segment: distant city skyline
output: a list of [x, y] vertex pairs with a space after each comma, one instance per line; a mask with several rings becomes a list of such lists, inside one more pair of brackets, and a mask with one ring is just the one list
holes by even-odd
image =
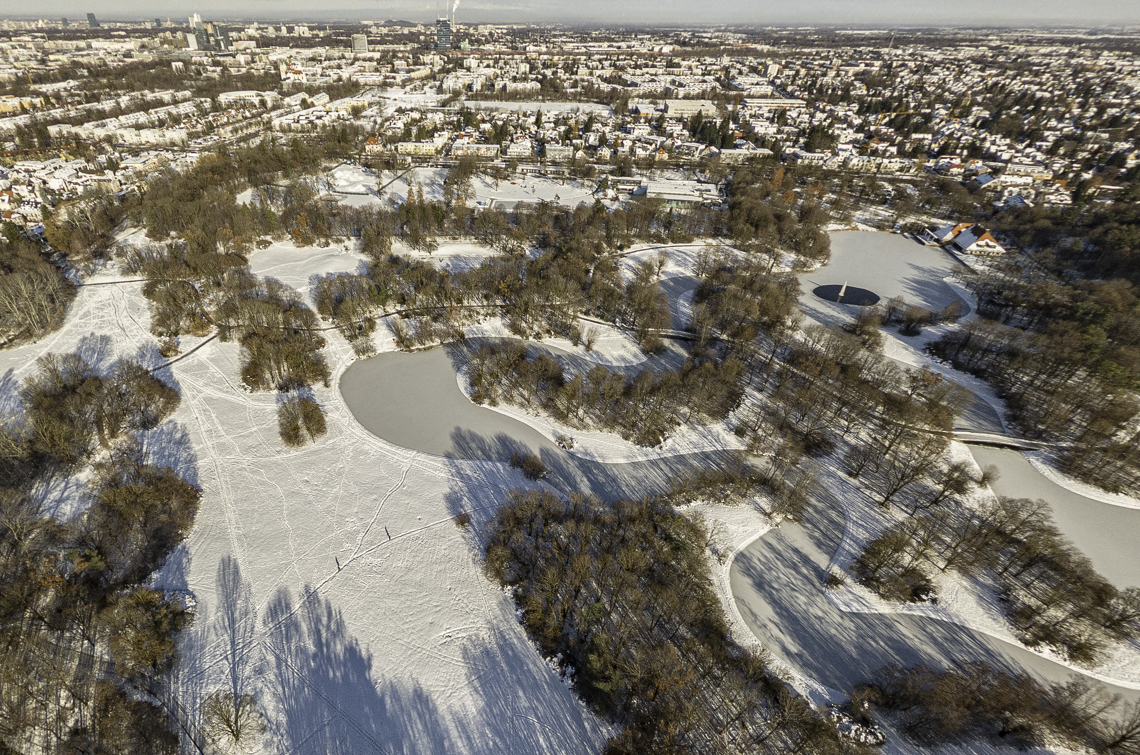
[[[964, 0], [954, 3], [930, 0], [804, 0], [793, 5], [772, 0], [730, 0], [699, 6], [690, 0], [626, 0], [620, 4], [607, 0], [577, 0], [571, 3], [560, 0], [469, 0], [461, 3], [457, 15], [458, 23], [501, 22], [553, 22], [650, 25], [703, 24], [773, 24], [906, 26], [923, 25], [949, 26], [1062, 25], [1075, 26], [1140, 25], [1140, 12], [1133, 3], [1104, 0], [1090, 0], [1077, 4], [1062, 0], [1025, 1], [996, 3], [991, 0]], [[180, 20], [196, 12], [219, 18], [252, 19], [373, 20], [399, 19], [430, 24], [445, 6], [439, 2], [376, 2], [372, 0], [332, 0], [327, 7], [317, 8], [302, 0], [255, 0], [237, 7], [233, 2], [169, 0], [117, 0], [81, 5], [72, 0], [46, 0], [36, 5], [35, 15], [25, 12], [1, 15], [16, 18], [69, 16], [82, 18], [86, 12], [94, 12], [102, 21], [152, 19], [158, 14]]]

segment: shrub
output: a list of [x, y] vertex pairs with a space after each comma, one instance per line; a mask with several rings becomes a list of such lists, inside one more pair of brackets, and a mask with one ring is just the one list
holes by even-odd
[[179, 354], [180, 351], [177, 338], [173, 336], [167, 336], [160, 339], [159, 349], [159, 353], [164, 357], [169, 359]]
[[308, 397], [292, 396], [278, 406], [278, 420], [280, 437], [285, 444], [292, 447], [299, 447], [324, 435], [327, 430], [322, 410], [316, 401]]
[[461, 528], [466, 528], [471, 523], [471, 517], [467, 512], [461, 511], [455, 515], [454, 520], [457, 526]]
[[586, 329], [581, 336], [581, 341], [582, 345], [587, 352], [592, 352], [596, 343], [598, 335], [597, 330], [591, 327]]
[[546, 466], [542, 460], [537, 454], [516, 451], [511, 454], [509, 465], [513, 468], [521, 470], [528, 479], [535, 480], [539, 480], [546, 476], [547, 472]]
[[664, 341], [655, 333], [650, 333], [642, 339], [640, 346], [648, 354], [658, 354], [664, 351], [665, 347]]

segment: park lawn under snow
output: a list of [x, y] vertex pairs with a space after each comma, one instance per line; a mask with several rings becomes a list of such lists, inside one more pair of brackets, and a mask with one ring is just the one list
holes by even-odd
[[247, 255], [251, 271], [260, 278], [273, 278], [303, 294], [307, 303], [312, 307], [311, 288], [317, 277], [332, 273], [361, 272], [366, 263], [365, 257], [356, 251], [359, 243], [355, 241], [335, 243], [327, 247], [296, 247], [292, 241], [273, 242], [268, 248], [254, 250]]
[[[174, 384], [183, 398], [177, 413], [144, 440], [155, 461], [172, 466], [204, 490], [194, 531], [156, 579], [158, 587], [190, 591], [197, 603], [197, 621], [183, 635], [178, 698], [194, 718], [203, 695], [228, 684], [221, 650], [231, 644], [218, 630], [216, 576], [223, 559], [234, 558], [252, 599], [243, 615], [253, 628], [239, 644], [249, 652], [241, 677], [266, 711], [269, 727], [261, 745], [265, 752], [560, 752], [598, 750], [612, 729], [592, 716], [556, 672], [538, 655], [517, 621], [513, 601], [482, 574], [475, 537], [505, 490], [527, 482], [503, 464], [446, 460], [396, 447], [362, 430], [340, 400], [334, 380], [353, 359], [351, 348], [333, 331], [326, 352], [334, 374], [333, 387], [314, 390], [327, 415], [328, 434], [311, 447], [286, 449], [277, 436], [275, 394], [247, 392], [239, 380], [239, 346], [214, 339], [158, 375]], [[120, 356], [139, 356], [148, 366], [161, 364], [140, 283], [82, 287], [63, 329], [40, 341], [0, 354], [4, 406], [12, 406], [19, 381], [31, 374], [39, 354], [77, 349], [103, 369]], [[295, 271], [299, 280], [330, 269], [319, 261], [327, 250], [305, 249], [308, 262]], [[459, 509], [472, 514], [473, 527], [461, 531], [452, 520]], [[82, 499], [78, 485], [66, 513], [74, 513]], [[205, 339], [182, 338], [184, 354]]]
[[[326, 412], [329, 434], [302, 450], [285, 448], [276, 434], [276, 394], [248, 392], [239, 381], [239, 346], [209, 338], [180, 338], [184, 358], [158, 374], [178, 388], [183, 400], [174, 416], [144, 439], [155, 461], [170, 465], [204, 490], [194, 531], [155, 580], [157, 587], [191, 592], [198, 619], [181, 637], [182, 657], [177, 673], [177, 695], [193, 719], [205, 694], [228, 686], [224, 649], [239, 647], [246, 659], [238, 676], [267, 713], [268, 731], [252, 750], [299, 752], [576, 752], [598, 750], [613, 729], [590, 714], [555, 670], [538, 655], [519, 624], [512, 599], [483, 576], [479, 560], [481, 535], [504, 490], [529, 484], [502, 463], [448, 460], [395, 446], [363, 430], [340, 399], [335, 382], [355, 357], [336, 331], [326, 332], [332, 387], [313, 390]], [[18, 383], [34, 371], [34, 360], [43, 353], [77, 350], [103, 370], [121, 356], [136, 356], [149, 367], [162, 365], [139, 282], [81, 287], [64, 328], [36, 343], [0, 353], [0, 409], [18, 405]], [[744, 644], [758, 644], [740, 617], [727, 580], [731, 557], [770, 527], [756, 506], [691, 506], [687, 510], [723, 524], [722, 554], [729, 554], [714, 580], [735, 637]], [[295, 249], [287, 242], [250, 254], [252, 268], [307, 293], [314, 275], [357, 269], [361, 257], [340, 247]], [[238, 598], [242, 631], [223, 632], [217, 618], [220, 595], [216, 573], [231, 557], [249, 594], [248, 605]], [[943, 586], [942, 611], [958, 610], [964, 623], [987, 632], [988, 621], [1005, 621], [984, 606], [982, 592], [964, 583]], [[602, 334], [593, 353], [554, 340], [552, 344], [615, 366], [644, 359], [625, 332], [600, 327]], [[850, 532], [832, 561], [840, 566], [874, 530], [849, 514]], [[850, 610], [911, 611], [911, 607], [868, 603], [850, 585], [833, 596]], [[574, 430], [580, 448], [612, 462], [637, 448], [608, 447]], [[836, 698], [837, 693], [790, 672], [794, 686], [817, 701]], [[74, 515], [82, 504], [81, 479], [61, 496], [60, 515]], [[1115, 681], [1140, 664], [1122, 655], [1098, 668]], [[470, 335], [506, 335], [500, 321], [471, 327]], [[382, 326], [375, 337], [380, 351], [394, 349], [389, 328]], [[851, 489], [839, 470], [827, 470], [831, 490]], [[472, 527], [462, 531], [452, 520], [460, 509], [472, 515]], [[655, 449], [654, 457], [694, 449], [694, 438], [682, 438], [685, 449]], [[91, 282], [120, 280], [113, 268], [98, 273]], [[738, 441], [721, 427], [723, 447], [735, 447]], [[679, 248], [669, 258], [682, 274]]]

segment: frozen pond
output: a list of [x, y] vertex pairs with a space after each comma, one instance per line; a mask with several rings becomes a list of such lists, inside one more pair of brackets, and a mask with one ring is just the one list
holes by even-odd
[[858, 312], [858, 307], [826, 301], [811, 293], [820, 286], [841, 286], [846, 282], [850, 287], [865, 289], [879, 296], [883, 305], [894, 296], [902, 296], [907, 303], [937, 311], [956, 301], [963, 307], [962, 314], [969, 312], [969, 306], [942, 279], [965, 268], [956, 259], [940, 248], [924, 246], [901, 235], [883, 232], [842, 231], [829, 234], [831, 242], [831, 258], [829, 263], [820, 269], [798, 275], [802, 290], [801, 305], [809, 316], [826, 323], [848, 321]]
[[[717, 465], [723, 454], [717, 452], [686, 454], [655, 460], [616, 464], [598, 463], [567, 453], [530, 426], [494, 410], [472, 403], [458, 387], [456, 370], [463, 358], [459, 348], [437, 348], [413, 353], [391, 352], [355, 362], [342, 374], [339, 390], [353, 416], [371, 433], [400, 446], [451, 458], [507, 462], [515, 451], [537, 453], [549, 469], [547, 481], [564, 492], [591, 492], [606, 500], [628, 497], [637, 498], [665, 490], [671, 477], [692, 466]], [[568, 356], [547, 347], [540, 347], [567, 360]]]
[[355, 362], [342, 375], [340, 383], [341, 395], [358, 421], [373, 434], [405, 447], [441, 456], [478, 459], [503, 460], [493, 447], [472, 444], [471, 438], [492, 438], [503, 434], [513, 439], [517, 447], [539, 452], [553, 446], [544, 436], [528, 426], [491, 409], [474, 404], [459, 389], [449, 351], [442, 347], [414, 353], [390, 352]]

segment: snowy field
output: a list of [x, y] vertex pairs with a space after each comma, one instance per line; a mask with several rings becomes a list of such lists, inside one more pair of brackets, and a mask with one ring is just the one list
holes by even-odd
[[355, 250], [358, 245], [356, 241], [330, 245], [326, 248], [314, 247], [296, 247], [292, 241], [274, 242], [267, 249], [254, 250], [248, 255], [251, 271], [260, 278], [273, 278], [303, 294], [307, 303], [316, 309], [309, 292], [316, 277], [331, 273], [362, 272], [366, 263], [365, 258]]
[[[224, 650], [239, 647], [241, 686], [256, 694], [271, 723], [260, 749], [266, 752], [324, 753], [331, 752], [577, 752], [600, 749], [611, 730], [590, 714], [528, 642], [509, 597], [484, 577], [478, 562], [477, 534], [503, 491], [527, 482], [503, 464], [445, 460], [394, 446], [363, 430], [339, 400], [335, 387], [314, 390], [327, 414], [328, 434], [313, 446], [290, 451], [277, 438], [275, 395], [248, 393], [239, 382], [239, 346], [213, 340], [160, 375], [178, 388], [183, 401], [174, 416], [145, 439], [156, 461], [171, 465], [203, 489], [201, 508], [188, 542], [171, 559], [156, 583], [163, 588], [190, 590], [197, 600], [197, 620], [182, 637], [182, 664], [178, 670], [179, 697], [194, 718], [203, 695], [228, 686]], [[17, 387], [40, 354], [77, 349], [103, 369], [120, 356], [137, 355], [147, 364], [161, 364], [140, 283], [83, 287], [62, 330], [41, 341], [0, 354], [3, 404], [12, 407]], [[303, 285], [309, 276], [357, 264], [350, 255], [313, 250], [270, 249], [254, 255], [254, 268]], [[353, 358], [350, 347], [330, 331], [327, 353], [336, 379]], [[219, 603], [239, 607], [237, 630], [223, 631]], [[459, 509], [472, 513], [473, 527], [462, 531], [451, 520]], [[184, 353], [201, 339], [183, 338]], [[80, 496], [68, 496], [73, 514]], [[218, 580], [220, 568], [232, 579]]]
[[369, 169], [354, 164], [343, 164], [338, 166], [325, 175], [331, 189], [339, 194], [352, 195], [375, 195], [377, 186], [377, 175]]
[[[471, 182], [474, 203], [480, 206], [505, 206], [509, 209], [517, 202], [535, 203], [543, 201], [568, 207], [574, 207], [582, 203], [592, 203], [596, 182], [558, 179], [538, 176], [515, 175], [508, 179], [496, 180], [477, 174]], [[443, 184], [449, 169], [423, 167], [393, 171], [383, 171], [379, 177], [380, 185], [385, 187], [381, 195], [383, 201], [397, 200], [402, 202], [414, 186], [422, 189], [425, 199], [431, 201], [441, 201], [444, 195]]]
[[[288, 450], [277, 437], [275, 394], [249, 392], [239, 381], [239, 346], [212, 339], [180, 338], [184, 358], [157, 373], [178, 389], [183, 401], [174, 416], [144, 439], [150, 453], [200, 486], [204, 494], [193, 532], [156, 579], [156, 586], [192, 592], [198, 618], [184, 634], [176, 691], [194, 721], [204, 695], [234, 686], [255, 694], [270, 723], [254, 751], [299, 753], [360, 752], [556, 753], [598, 751], [612, 730], [589, 713], [558, 673], [539, 656], [518, 623], [513, 601], [483, 575], [478, 558], [487, 520], [505, 489], [533, 484], [501, 462], [448, 458], [396, 445], [365, 429], [342, 400], [337, 384], [355, 356], [336, 331], [327, 331], [331, 385], [313, 390], [327, 415], [328, 434], [312, 446]], [[1054, 677], [1071, 670], [996, 639], [1003, 630], [981, 593], [947, 583], [945, 614], [907, 617], [899, 606], [867, 603], [853, 587], [829, 596], [821, 587], [822, 576], [871, 534], [868, 518], [858, 516], [859, 494], [839, 472], [826, 470], [829, 505], [816, 505], [819, 520], [772, 531], [757, 507], [692, 507], [722, 529], [717, 553], [725, 558], [713, 581], [741, 643], [763, 642], [786, 667], [797, 688], [817, 701], [830, 698], [884, 655], [906, 662], [991, 653], [1023, 665], [1045, 664]], [[76, 350], [104, 371], [119, 357], [136, 356], [149, 367], [162, 365], [141, 288], [108, 267], [82, 287], [62, 329], [38, 342], [0, 353], [0, 410], [18, 405], [17, 388], [43, 353]], [[344, 246], [297, 248], [287, 241], [250, 254], [251, 269], [308, 294], [315, 275], [358, 270], [363, 258]], [[616, 437], [581, 438], [580, 463], [611, 467], [626, 480], [659, 480], [652, 466], [664, 456], [736, 445], [727, 432], [715, 438], [679, 436], [678, 446], [643, 455]], [[617, 366], [635, 365], [644, 358], [626, 334], [602, 327], [595, 353], [552, 340], [572, 356]], [[702, 243], [670, 247], [663, 275], [666, 282], [690, 279]], [[477, 264], [488, 252], [473, 244], [441, 244], [436, 263], [457, 270]], [[561, 429], [540, 418], [501, 411], [490, 414], [517, 424], [546, 446]], [[1135, 659], [1124, 650], [1093, 674], [1136, 687]], [[73, 516], [82, 506], [81, 479], [59, 489], [59, 516]], [[897, 359], [919, 363], [921, 345], [887, 335]], [[501, 323], [491, 321], [470, 329], [473, 336], [504, 335]], [[393, 350], [391, 331], [383, 324], [375, 336], [379, 352]], [[472, 527], [460, 530], [452, 520], [459, 510], [472, 514]], [[634, 249], [627, 266], [658, 251]], [[378, 402], [402, 400], [390, 391], [374, 397]], [[454, 373], [448, 373], [451, 391], [460, 394]], [[598, 464], [619, 459], [632, 464]]]

